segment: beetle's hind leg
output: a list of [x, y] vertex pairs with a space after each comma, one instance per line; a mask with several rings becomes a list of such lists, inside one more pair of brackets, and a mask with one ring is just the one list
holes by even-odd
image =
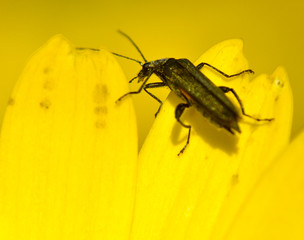
[[245, 73], [252, 73], [253, 75], [254, 71], [250, 69], [244, 70], [238, 73], [230, 75], [225, 73], [224, 72], [209, 64], [204, 62], [203, 62], [199, 64], [195, 67], [199, 70], [204, 66], [207, 66], [213, 69], [219, 73], [227, 78], [229, 78], [241, 75]]
[[218, 87], [225, 93], [230, 92], [232, 92], [235, 97], [237, 100], [241, 108], [242, 113], [243, 115], [253, 119], [257, 121], [271, 121], [275, 119], [273, 118], [266, 118], [264, 119], [256, 118], [252, 116], [245, 113], [244, 107], [238, 95], [234, 90], [234, 89], [228, 87], [222, 86]]
[[183, 127], [188, 128], [188, 134], [186, 143], [179, 153], [178, 152], [178, 156], [183, 153], [187, 146], [188, 146], [190, 139], [191, 130], [191, 126], [189, 125], [187, 125], [180, 120], [180, 118], [183, 113], [185, 109], [185, 108], [189, 108], [190, 106], [190, 104], [186, 103], [182, 103], [178, 105], [175, 110], [175, 117], [176, 119]]

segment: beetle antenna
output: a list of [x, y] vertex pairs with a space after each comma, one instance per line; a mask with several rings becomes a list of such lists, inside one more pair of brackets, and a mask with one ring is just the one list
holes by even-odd
[[120, 57], [128, 59], [134, 61], [138, 63], [142, 66], [144, 64], [142, 62], [136, 59], [135, 59], [125, 56], [112, 52], [111, 51], [112, 54]]
[[146, 64], [148, 62], [141, 51], [140, 50], [139, 48], [133, 40], [125, 33], [119, 30], [118, 29], [118, 33], [122, 34], [122, 35], [128, 39], [137, 50], [140, 54]]

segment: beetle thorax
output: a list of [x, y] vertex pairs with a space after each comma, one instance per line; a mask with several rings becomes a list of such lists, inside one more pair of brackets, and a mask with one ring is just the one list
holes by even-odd
[[142, 68], [138, 75], [138, 82], [140, 82], [144, 80], [144, 79], [148, 77], [160, 68], [168, 59], [169, 58], [163, 58], [165, 59], [161, 59], [144, 63], [142, 66]]

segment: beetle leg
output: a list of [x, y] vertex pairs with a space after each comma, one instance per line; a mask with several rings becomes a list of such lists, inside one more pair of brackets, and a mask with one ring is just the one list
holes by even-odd
[[[125, 97], [131, 94], [139, 94], [145, 86], [151, 75], [150, 73], [150, 75], [146, 77], [146, 78], [143, 82], [139, 89], [136, 91], [132, 91], [127, 93], [122, 96], [117, 100], [116, 99], [116, 103], [117, 103], [123, 99]], [[136, 78], [136, 77], [132, 79], [132, 80]]]
[[235, 91], [234, 90], [234, 89], [228, 87], [222, 86], [218, 87], [225, 93], [230, 92], [234, 93], [233, 94], [237, 100], [241, 108], [242, 113], [243, 115], [251, 118], [257, 121], [271, 121], [275, 119], [273, 118], [268, 118], [264, 119], [256, 118], [252, 116], [245, 113], [244, 107], [239, 97]]
[[178, 156], [183, 153], [189, 143], [191, 130], [191, 126], [189, 125], [184, 124], [180, 119], [181, 116], [185, 109], [185, 108], [189, 108], [191, 106], [187, 103], [182, 103], [178, 105], [175, 110], [175, 117], [178, 122], [184, 127], [189, 129], [188, 132], [187, 141], [185, 145], [178, 154]]
[[213, 69], [219, 73], [227, 78], [229, 78], [241, 75], [245, 73], [254, 73], [254, 71], [250, 69], [244, 70], [238, 73], [230, 75], [225, 73], [211, 65], [207, 63], [203, 62], [199, 64], [195, 67], [199, 70], [204, 66], [206, 65], [207, 66]]
[[153, 94], [146, 89], [149, 88], [154, 88], [168, 86], [163, 82], [156, 82], [154, 83], [150, 83], [145, 85], [144, 90], [152, 97], [160, 103], [160, 105], [156, 113], [155, 112], [155, 117], [157, 116], [160, 110], [163, 103], [162, 101]]

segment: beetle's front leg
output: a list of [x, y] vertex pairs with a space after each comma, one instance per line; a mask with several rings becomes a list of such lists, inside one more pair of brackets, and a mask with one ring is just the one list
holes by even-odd
[[178, 154], [178, 156], [183, 153], [189, 143], [190, 139], [191, 130], [191, 126], [189, 125], [184, 124], [180, 119], [181, 116], [185, 109], [185, 108], [189, 108], [190, 106], [190, 104], [186, 103], [182, 103], [178, 105], [175, 110], [175, 117], [178, 122], [184, 127], [189, 129], [188, 132], [187, 141], [185, 145]]
[[[116, 99], [116, 103], [117, 103], [127, 96], [131, 94], [139, 94], [145, 86], [147, 82], [151, 75], [147, 76], [146, 78], [140, 87], [137, 91], [132, 91], [127, 93], [122, 96], [117, 100]], [[133, 79], [135, 79], [134, 77]]]

